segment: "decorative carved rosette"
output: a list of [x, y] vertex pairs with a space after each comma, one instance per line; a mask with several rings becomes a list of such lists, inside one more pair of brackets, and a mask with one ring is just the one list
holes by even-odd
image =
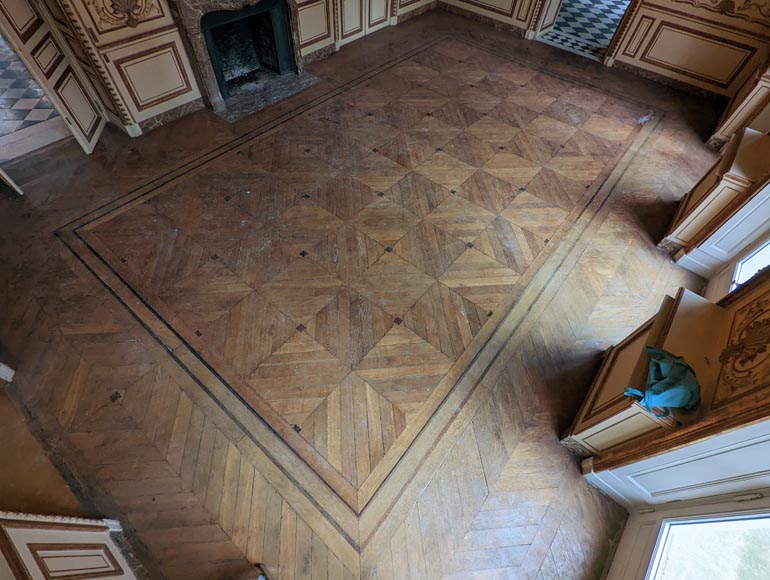
[[750, 304], [737, 312], [728, 346], [721, 354], [720, 361], [723, 365], [719, 383], [725, 383], [729, 391], [757, 389], [770, 385], [770, 298], [765, 298]]
[[729, 17], [739, 18], [754, 23], [770, 27], [770, 4], [765, 0], [674, 0], [675, 2], [687, 4]]
[[121, 26], [135, 27], [145, 20], [161, 15], [162, 11], [154, 0], [87, 0], [87, 4], [93, 13], [99, 19], [101, 27], [106, 28]]

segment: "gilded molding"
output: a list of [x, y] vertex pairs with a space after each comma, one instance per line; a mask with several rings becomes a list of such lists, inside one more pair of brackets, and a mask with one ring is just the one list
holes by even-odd
[[737, 395], [741, 395], [770, 386], [770, 296], [767, 292], [764, 297], [750, 303], [738, 310], [734, 319], [728, 344], [720, 356], [722, 367], [716, 391], [715, 404], [721, 404]]
[[686, 4], [725, 16], [739, 18], [757, 24], [770, 27], [770, 3], [753, 0], [672, 0], [681, 4]]
[[85, 3], [89, 10], [95, 17], [97, 26], [101, 29], [107, 29], [125, 26], [135, 28], [143, 21], [163, 16], [163, 12], [156, 0], [86, 0]]

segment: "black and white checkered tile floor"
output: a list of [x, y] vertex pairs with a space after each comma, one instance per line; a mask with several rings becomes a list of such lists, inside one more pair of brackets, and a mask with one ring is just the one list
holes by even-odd
[[553, 29], [539, 37], [539, 40], [596, 60], [601, 60], [631, 0], [565, 0]]
[[19, 131], [57, 116], [58, 114], [35, 81], [2, 36], [0, 36], [0, 137]]

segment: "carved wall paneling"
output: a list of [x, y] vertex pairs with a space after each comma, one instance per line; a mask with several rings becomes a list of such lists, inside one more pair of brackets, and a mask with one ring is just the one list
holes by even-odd
[[89, 141], [93, 140], [100, 127], [102, 118], [96, 105], [78, 81], [72, 68], [68, 66], [53, 87], [54, 91], [61, 100], [70, 118]]
[[18, 38], [21, 43], [26, 43], [40, 28], [44, 22], [33, 4], [26, 2], [2, 2], [0, 5], [0, 12], [5, 19], [8, 25], [8, 30], [14, 33]]
[[[69, 31], [74, 34], [88, 57], [87, 73], [99, 88], [100, 94], [109, 101], [111, 111], [123, 128], [131, 135], [142, 134], [139, 124], [159, 115], [170, 118], [169, 112], [201, 97], [184, 47], [166, 0], [58, 0], [69, 22]], [[65, 34], [70, 42], [74, 39]]]
[[673, 0], [655, 2], [646, 0], [636, 0], [629, 9], [607, 53], [605, 64], [611, 65], [616, 61], [713, 92], [729, 96], [735, 95], [768, 55], [770, 28], [770, 18], [767, 22], [767, 28], [732, 18], [715, 19], [714, 14], [702, 7], [688, 4], [680, 11]]
[[177, 30], [173, 30], [144, 37], [129, 43], [121, 43], [103, 52], [107, 70], [124, 99], [134, 121], [139, 123], [190, 101], [190, 95], [199, 95], [190, 63], [183, 48], [181, 38]]
[[45, 33], [37, 45], [32, 49], [30, 54], [37, 64], [46, 79], [50, 79], [56, 69], [65, 57], [54, 39], [50, 31]]
[[390, 15], [391, 10], [390, 5], [391, 0], [366, 0], [366, 33], [368, 34], [389, 25]]
[[545, 0], [519, 0], [513, 17], [515, 25], [521, 28], [529, 30], [533, 30], [538, 17], [545, 3]]
[[164, 6], [156, 0], [112, 0], [108, 2], [101, 0], [84, 0], [83, 5], [90, 18], [96, 32], [101, 36], [113, 31], [120, 30], [126, 27], [136, 28], [141, 24], [164, 18]]
[[0, 511], [0, 575], [5, 578], [4, 571], [19, 579], [59, 579], [64, 580], [109, 578], [116, 580], [135, 580], [136, 576], [111, 535], [122, 530], [116, 521], [53, 516], [38, 516]]
[[339, 14], [337, 36], [340, 46], [357, 39], [364, 35], [364, 23], [365, 5], [364, 0], [337, 0], [336, 8]]
[[672, 0], [680, 4], [685, 4], [717, 14], [740, 19], [749, 22], [767, 26], [768, 21], [770, 21], [770, 5], [766, 2], [754, 0]]
[[517, 0], [445, 0], [445, 3], [452, 5], [505, 22], [513, 24], [515, 20], [513, 17], [516, 10], [516, 6]]
[[334, 36], [331, 24], [332, 12], [329, 0], [311, 0], [297, 3], [299, 15], [299, 32], [301, 55], [306, 55], [334, 42]]
[[536, 35], [543, 34], [554, 27], [563, 3], [563, 0], [545, 0], [545, 2], [541, 2], [541, 7], [539, 21], [534, 30]]
[[[718, 36], [671, 22], [659, 21], [653, 34], [638, 60], [653, 67], [665, 69], [674, 74], [727, 90], [731, 87], [748, 62], [757, 54], [758, 47], [740, 43], [736, 41], [727, 42]], [[692, 56], [682, 60], [681, 55], [689, 51]]]
[[80, 68], [91, 83], [99, 98], [111, 122], [122, 128], [131, 125], [133, 121], [119, 93], [103, 70], [103, 66], [96, 52], [85, 43], [78, 32], [80, 26], [78, 22], [69, 15], [63, 5], [56, 0], [42, 0], [48, 12], [52, 18], [53, 33], [69, 48]]
[[715, 407], [770, 387], [770, 290], [752, 300], [736, 310], [731, 329], [729, 341], [720, 358], [722, 366], [714, 399]]
[[392, 16], [403, 15], [409, 12], [428, 6], [431, 2], [435, 2], [435, 0], [393, 0], [392, 4], [394, 15]]
[[[335, 0], [334, 5], [335, 39], [337, 47], [344, 45], [396, 22], [397, 15], [413, 10], [430, 2], [432, 0]], [[303, 50], [303, 55], [308, 53]]]

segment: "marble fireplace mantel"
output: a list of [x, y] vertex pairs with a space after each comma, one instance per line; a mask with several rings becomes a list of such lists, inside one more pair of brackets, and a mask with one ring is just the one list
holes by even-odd
[[[259, 5], [259, 0], [172, 0], [172, 4], [176, 18], [184, 32], [204, 98], [214, 111], [222, 111], [226, 109], [226, 105], [219, 88], [201, 26], [201, 20], [205, 14], [215, 11], [225, 10], [236, 11], [249, 6]], [[298, 72], [302, 71], [303, 60], [300, 51], [300, 44], [298, 20], [299, 16], [296, 0], [286, 0], [287, 4], [294, 56]]]

